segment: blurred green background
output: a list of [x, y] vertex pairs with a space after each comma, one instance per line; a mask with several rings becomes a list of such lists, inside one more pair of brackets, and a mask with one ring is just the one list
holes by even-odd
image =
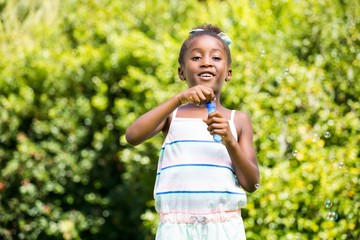
[[254, 128], [254, 139], [261, 171], [261, 188], [249, 195], [247, 208], [242, 210], [248, 239], [360, 239], [360, 163], [359, 159], [360, 131], [360, 4], [358, 0], [211, 0], [207, 1], [113, 0], [0, 0], [0, 239], [154, 239], [157, 221], [152, 194], [158, 155], [162, 140], [161, 134], [137, 147], [127, 145], [124, 135], [127, 126], [140, 115], [187, 87], [177, 76], [177, 59], [179, 50], [190, 29], [204, 23], [218, 24], [232, 39], [233, 79], [223, 88], [222, 101], [226, 107], [246, 112], [251, 116]]

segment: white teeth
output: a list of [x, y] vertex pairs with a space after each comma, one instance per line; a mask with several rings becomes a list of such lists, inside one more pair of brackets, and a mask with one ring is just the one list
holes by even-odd
[[203, 77], [212, 77], [212, 75], [208, 73], [204, 73], [199, 76]]

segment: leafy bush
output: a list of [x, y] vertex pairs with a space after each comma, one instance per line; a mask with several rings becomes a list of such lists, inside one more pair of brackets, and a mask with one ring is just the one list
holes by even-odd
[[124, 138], [125, 129], [138, 116], [187, 86], [177, 78], [177, 57], [181, 44], [190, 29], [207, 21], [218, 25], [232, 37], [233, 80], [224, 86], [222, 101], [227, 107], [244, 111], [251, 115], [254, 127], [254, 138], [261, 170], [261, 186], [258, 191], [249, 195], [249, 203], [243, 213], [248, 239], [358, 239], [360, 235], [359, 211], [360, 207], [359, 181], [360, 109], [359, 55], [360, 39], [360, 4], [356, 0], [290, 1], [283, 0], [269, 1], [144, 1], [32, 1], [0, 0], [0, 237], [6, 239], [153, 239], [158, 218], [154, 210], [152, 196], [158, 153], [162, 140], [160, 135], [137, 147], [128, 146]]

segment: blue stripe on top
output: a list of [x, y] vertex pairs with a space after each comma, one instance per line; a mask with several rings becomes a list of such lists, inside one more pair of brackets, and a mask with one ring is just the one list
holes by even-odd
[[192, 194], [191, 193], [197, 194], [198, 193], [223, 193], [230, 194], [245, 195], [245, 193], [240, 192], [224, 191], [167, 191], [165, 192], [157, 192], [156, 195], [174, 194], [188, 193]]
[[[189, 167], [193, 166], [198, 167], [209, 167], [224, 168], [230, 170], [234, 175], [235, 173], [235, 171], [231, 168], [227, 166], [218, 165], [214, 164], [179, 164], [177, 165], [173, 165], [161, 168], [161, 171], [167, 169], [177, 167]], [[159, 175], [160, 173], [161, 172], [157, 173]]]
[[170, 145], [183, 142], [193, 142], [196, 143], [194, 142], [198, 143], [201, 142], [206, 143], [210, 143], [221, 144], [221, 143], [213, 141], [201, 140], [177, 140], [175, 141], [169, 142], [164, 144], [164, 146], [160, 149], [163, 150], [164, 150], [167, 145]]

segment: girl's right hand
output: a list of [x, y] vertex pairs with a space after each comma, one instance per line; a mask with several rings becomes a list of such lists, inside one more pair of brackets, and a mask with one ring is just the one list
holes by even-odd
[[197, 105], [200, 105], [205, 103], [209, 101], [213, 101], [215, 96], [213, 89], [209, 87], [201, 85], [196, 85], [178, 94], [179, 102], [183, 105], [189, 103], [193, 103]]

